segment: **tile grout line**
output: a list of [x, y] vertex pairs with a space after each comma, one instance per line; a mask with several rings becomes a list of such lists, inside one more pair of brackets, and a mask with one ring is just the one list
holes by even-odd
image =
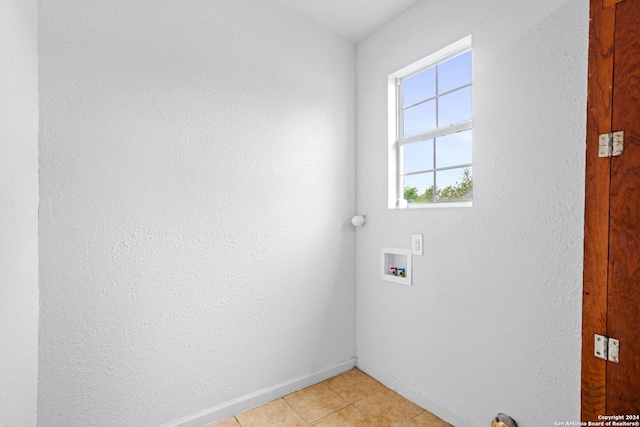
[[352, 405], [354, 408], [355, 409], [362, 414], [367, 418], [371, 420], [376, 426], [381, 426], [379, 423], [368, 414], [364, 412], [352, 404]]
[[382, 392], [384, 390], [379, 390], [379, 391], [369, 394], [361, 399], [353, 403], [354, 408], [364, 415], [368, 418], [372, 420], [377, 426], [381, 426], [381, 424], [369, 414], [365, 412], [356, 406], [355, 407], [355, 403], [360, 402], [372, 396], [374, 396]]
[[335, 413], [340, 411], [349, 406], [353, 406], [353, 402], [349, 403], [349, 402], [346, 398], [346, 397], [341, 394], [336, 390], [332, 388], [328, 382], [328, 380], [326, 380], [320, 383], [320, 384], [324, 383], [327, 387], [328, 389], [332, 391], [343, 399], [343, 400], [348, 404], [344, 406], [314, 421], [315, 422], [317, 422]]
[[281, 399], [298, 415], [307, 426], [308, 426], [312, 425], [293, 407], [285, 398], [287, 396], [283, 396]]
[[324, 380], [326, 381], [320, 382], [325, 384], [328, 388], [339, 396], [348, 403], [347, 405], [334, 411], [331, 413], [326, 415], [319, 419], [313, 422], [317, 422], [329, 416], [346, 408], [350, 406], [370, 420], [377, 426], [380, 426], [380, 424], [368, 414], [364, 412], [355, 406], [356, 403], [361, 401], [365, 399], [370, 396], [377, 394], [378, 392], [371, 393], [364, 396], [359, 399], [350, 402], [345, 395], [344, 396], [336, 390], [329, 385], [328, 380]]
[[[325, 415], [309, 424], [311, 426], [321, 420], [344, 409], [349, 406], [351, 406], [351, 404], [346, 404], [348, 405], [339, 408]], [[345, 401], [346, 403], [346, 400]]]
[[[351, 406], [357, 411], [370, 420], [377, 426], [381, 427], [381, 425], [373, 418], [368, 414], [359, 409], [355, 404], [371, 396], [378, 394], [382, 390], [367, 394], [359, 399], [352, 401], [346, 406], [335, 411], [332, 414]], [[341, 397], [348, 402], [347, 397], [343, 395], [333, 388], [332, 388], [327, 379], [322, 383], [325, 383], [329, 389], [333, 391]], [[329, 414], [319, 420], [327, 416], [332, 415]], [[371, 378], [368, 374], [367, 377]]]

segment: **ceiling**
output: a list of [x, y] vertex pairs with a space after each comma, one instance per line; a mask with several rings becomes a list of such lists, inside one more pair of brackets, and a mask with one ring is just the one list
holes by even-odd
[[357, 43], [363, 40], [384, 24], [392, 19], [419, 1], [420, 0], [279, 0], [323, 26], [333, 31], [352, 43]]

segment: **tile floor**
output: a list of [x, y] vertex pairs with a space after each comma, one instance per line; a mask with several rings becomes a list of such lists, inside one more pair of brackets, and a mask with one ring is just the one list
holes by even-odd
[[281, 398], [226, 419], [209, 425], [207, 427], [297, 427], [346, 427], [350, 426], [377, 427], [454, 427], [384, 386], [359, 370], [354, 368], [339, 375]]

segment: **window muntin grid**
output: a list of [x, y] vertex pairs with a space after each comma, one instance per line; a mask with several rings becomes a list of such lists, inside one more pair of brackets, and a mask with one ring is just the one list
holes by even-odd
[[[397, 95], [397, 172], [397, 193], [399, 199], [404, 199], [411, 203], [424, 203], [458, 201], [470, 201], [472, 196], [471, 127], [471, 47], [445, 57], [438, 62], [409, 75], [396, 79]], [[406, 189], [415, 189], [416, 191], [407, 193]], [[413, 197], [417, 193], [421, 197]]]

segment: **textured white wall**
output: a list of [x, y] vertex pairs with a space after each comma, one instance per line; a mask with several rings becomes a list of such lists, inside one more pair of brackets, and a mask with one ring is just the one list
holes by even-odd
[[41, 314], [39, 424], [43, 426], [156, 426], [355, 357], [355, 234], [347, 225], [355, 210], [355, 47], [274, 0], [113, 1], [40, 0], [41, 121]]
[[0, 363], [0, 425], [10, 427], [27, 427], [36, 425], [38, 326], [38, 109], [38, 77], [37, 10], [36, 0], [0, 0]]
[[[424, 0], [357, 46], [358, 96], [358, 211], [367, 214], [368, 225], [357, 233], [358, 361], [411, 388], [445, 413], [457, 415], [456, 425], [486, 426], [499, 411], [512, 415], [522, 427], [552, 426], [554, 420], [579, 420], [581, 284], [588, 24], [588, 3], [571, 0], [516, 1], [496, 0]], [[469, 34], [473, 36], [474, 207], [407, 211], [387, 210], [387, 108], [387, 75]], [[414, 258], [413, 287], [406, 287], [379, 280], [380, 246], [409, 248], [411, 233], [424, 234], [425, 256]]]

